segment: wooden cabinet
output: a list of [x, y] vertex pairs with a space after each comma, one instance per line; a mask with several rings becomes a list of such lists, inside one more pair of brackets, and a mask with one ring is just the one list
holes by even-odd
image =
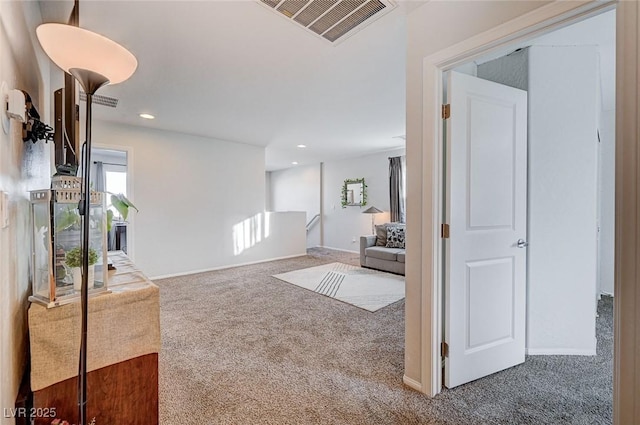
[[[116, 269], [109, 276], [110, 293], [90, 298], [89, 303], [87, 403], [87, 414], [89, 419], [96, 417], [96, 424], [131, 424], [158, 425], [158, 354], [160, 347], [159, 308], [159, 288], [148, 280], [122, 252], [111, 256]], [[32, 304], [29, 309], [29, 323], [31, 350], [31, 385], [33, 392], [33, 417], [35, 425], [49, 425], [55, 417], [78, 424], [77, 376], [80, 334], [80, 312], [79, 303], [72, 303], [50, 309], [38, 304]]]
[[[87, 418], [96, 418], [96, 424], [115, 424], [148, 425], [158, 424], [158, 353], [153, 353], [108, 366], [88, 373], [87, 384], [88, 399], [87, 404]], [[78, 378], [74, 377], [34, 392], [32, 413], [41, 412], [41, 417], [34, 417], [34, 425], [51, 425], [50, 412], [55, 411], [57, 417], [63, 418], [71, 423], [78, 423], [78, 405], [77, 396]]]

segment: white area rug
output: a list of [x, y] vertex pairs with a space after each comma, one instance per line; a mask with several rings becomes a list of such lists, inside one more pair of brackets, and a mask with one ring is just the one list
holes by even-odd
[[405, 297], [405, 280], [403, 276], [395, 275], [378, 271], [340, 263], [333, 263], [275, 275], [273, 277], [318, 293], [353, 305], [369, 311], [374, 312]]

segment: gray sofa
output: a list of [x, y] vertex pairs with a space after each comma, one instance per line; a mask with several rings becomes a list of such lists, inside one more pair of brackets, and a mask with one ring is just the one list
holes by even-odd
[[382, 246], [376, 246], [376, 235], [360, 236], [360, 262], [361, 266], [397, 274], [405, 275], [405, 249], [397, 248], [389, 248]]

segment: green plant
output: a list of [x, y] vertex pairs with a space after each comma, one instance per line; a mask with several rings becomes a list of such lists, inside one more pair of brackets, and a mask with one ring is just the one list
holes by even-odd
[[65, 209], [57, 212], [55, 221], [56, 225], [55, 228], [55, 232], [58, 233], [70, 229], [80, 229], [81, 223], [81, 217], [78, 213], [77, 206], [73, 205], [68, 205]]
[[[73, 268], [82, 266], [82, 251], [80, 247], [77, 247], [70, 250], [65, 253], [65, 262], [67, 266]], [[89, 265], [94, 265], [98, 261], [98, 257], [97, 252], [93, 249], [89, 247]]]
[[[111, 196], [110, 198], [111, 204], [119, 213], [123, 220], [127, 219], [130, 207], [137, 211], [139, 211], [137, 207], [122, 193], [116, 194], [109, 192]], [[109, 209], [107, 211], [107, 231], [110, 231], [112, 227], [113, 216], [114, 216], [113, 210]]]
[[[78, 213], [77, 206], [74, 204], [56, 212], [56, 222], [55, 232], [58, 233], [69, 229], [80, 230], [81, 224], [81, 217]], [[122, 193], [117, 194], [109, 192], [111, 204], [118, 212], [123, 220], [127, 219], [130, 207], [138, 211], [138, 208]], [[113, 210], [107, 208], [107, 231], [111, 231], [114, 214]]]

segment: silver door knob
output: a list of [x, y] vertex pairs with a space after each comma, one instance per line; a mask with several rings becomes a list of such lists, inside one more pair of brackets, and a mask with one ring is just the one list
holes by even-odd
[[528, 246], [528, 242], [522, 239], [519, 239], [517, 242], [517, 247], [520, 248], [524, 248]]

